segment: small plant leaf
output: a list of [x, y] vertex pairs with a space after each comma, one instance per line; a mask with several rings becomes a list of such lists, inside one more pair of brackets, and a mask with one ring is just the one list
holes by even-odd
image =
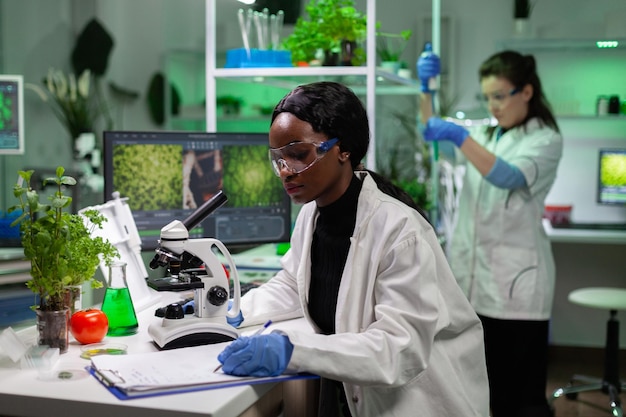
[[61, 184], [66, 185], [74, 185], [78, 182], [73, 177], [69, 176], [62, 176], [60, 180]]

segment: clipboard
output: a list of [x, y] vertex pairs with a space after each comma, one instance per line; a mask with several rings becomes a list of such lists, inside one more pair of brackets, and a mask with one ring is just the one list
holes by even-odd
[[311, 379], [319, 377], [311, 374], [285, 374], [274, 377], [238, 377], [214, 371], [219, 363], [217, 356], [229, 342], [215, 344], [138, 354], [108, 356], [104, 355], [91, 357], [91, 366], [87, 366], [87, 371], [93, 376], [117, 398], [123, 400], [197, 391], [271, 382], [278, 382], [299, 379]]

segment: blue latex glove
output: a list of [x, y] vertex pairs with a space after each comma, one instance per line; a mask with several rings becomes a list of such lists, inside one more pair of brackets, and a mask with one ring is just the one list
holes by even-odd
[[461, 147], [469, 135], [469, 132], [463, 127], [450, 122], [448, 122], [436, 117], [431, 117], [428, 121], [424, 133], [424, 139], [429, 142], [436, 141], [448, 140], [454, 143], [457, 147]]
[[238, 338], [229, 345], [218, 355], [218, 360], [223, 364], [222, 371], [228, 374], [238, 376], [254, 376], [258, 377], [277, 376], [284, 372], [289, 362], [294, 348], [288, 337], [279, 333], [272, 333], [265, 335], [256, 335], [248, 337], [244, 336]]
[[195, 309], [195, 302], [193, 299], [182, 305], [183, 310], [185, 313], [186, 314], [193, 314], [193, 313]]
[[440, 58], [432, 52], [432, 46], [429, 43], [418, 59], [417, 64], [417, 71], [421, 86], [421, 92], [430, 92], [429, 83], [429, 79], [437, 77], [440, 73]]
[[[227, 321], [229, 325], [236, 328], [239, 327], [244, 320], [242, 312], [241, 313], [241, 309], [236, 317], [232, 318], [228, 316], [226, 316]], [[228, 304], [228, 310], [230, 311], [232, 307], [233, 303], [233, 299], [229, 299]]]

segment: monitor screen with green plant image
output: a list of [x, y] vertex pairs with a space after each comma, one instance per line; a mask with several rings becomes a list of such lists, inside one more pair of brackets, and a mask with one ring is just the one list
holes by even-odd
[[626, 148], [619, 148], [615, 149], [599, 149], [598, 182], [597, 202], [600, 204], [626, 205]]
[[291, 203], [279, 180], [273, 173], [268, 157], [268, 135], [259, 133], [222, 133], [157, 131], [153, 132], [107, 131], [103, 134], [104, 146], [105, 201], [110, 199], [113, 192], [117, 190], [122, 198], [127, 198], [141, 239], [143, 249], [153, 249], [157, 246], [161, 228], [173, 220], [182, 220], [221, 190], [229, 198], [227, 202], [190, 231], [190, 238], [212, 237], [230, 246], [288, 242], [291, 229]]
[[0, 74], [0, 154], [4, 154], [15, 155], [24, 153], [24, 114], [23, 91], [23, 77], [20, 75], [4, 75]]

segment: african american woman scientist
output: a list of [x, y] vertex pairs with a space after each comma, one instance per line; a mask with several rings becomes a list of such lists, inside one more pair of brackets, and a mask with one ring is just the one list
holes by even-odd
[[288, 252], [282, 258], [282, 270], [269, 281], [246, 294], [241, 301], [243, 325], [258, 325], [269, 319], [276, 321], [304, 317], [316, 331], [276, 330], [266, 335], [241, 337], [229, 345], [219, 356], [224, 372], [236, 375], [275, 375], [288, 371], [312, 373], [321, 376], [319, 417], [402, 417], [418, 415], [424, 417], [486, 417], [488, 413], [488, 387], [481, 322], [455, 280], [434, 230], [406, 195], [382, 177], [361, 167], [370, 140], [367, 114], [360, 100], [349, 88], [335, 82], [318, 82], [297, 87], [280, 101], [274, 109], [269, 135], [270, 157], [274, 170], [292, 201], [303, 205], [297, 217]]

